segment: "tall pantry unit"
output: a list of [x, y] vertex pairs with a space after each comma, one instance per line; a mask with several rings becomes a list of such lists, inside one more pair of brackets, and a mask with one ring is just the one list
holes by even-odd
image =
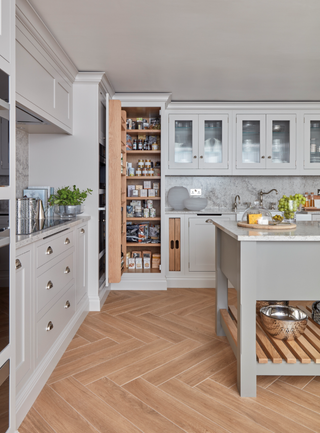
[[[151, 118], [160, 118], [170, 95], [166, 94], [115, 94], [109, 106], [109, 281], [112, 290], [163, 290], [167, 288], [164, 269], [162, 265], [152, 268], [152, 258], [160, 255], [163, 262], [162, 248], [163, 242], [163, 236], [161, 223], [164, 219], [164, 197], [160, 194], [165, 191], [164, 178], [160, 173], [164, 166], [162, 150], [162, 140], [167, 134], [167, 126], [162, 119], [160, 123], [161, 129], [126, 129], [125, 119], [130, 119], [134, 122], [141, 117], [149, 122]], [[127, 240], [127, 228], [131, 225], [146, 225], [149, 229], [157, 231], [160, 225], [160, 243], [150, 242], [150, 235], [148, 241], [134, 242]], [[126, 138], [128, 134], [134, 140], [141, 136], [156, 136], [160, 146], [158, 150], [127, 150], [126, 145]], [[138, 160], [151, 160], [160, 170], [157, 176], [126, 176], [126, 162], [131, 163], [136, 172], [138, 165]], [[142, 205], [148, 200], [152, 200], [156, 215], [144, 217], [143, 212], [141, 217], [127, 213], [127, 207], [134, 200], [141, 201]], [[149, 251], [151, 255], [151, 264], [150, 269], [145, 269], [142, 262], [142, 269], [129, 269], [126, 258], [127, 252], [131, 259], [135, 252], [142, 255], [143, 251]], [[144, 188], [144, 182], [151, 182], [151, 190], [156, 182], [160, 186], [158, 195], [143, 196], [133, 197], [128, 194], [128, 185], [135, 189]]]

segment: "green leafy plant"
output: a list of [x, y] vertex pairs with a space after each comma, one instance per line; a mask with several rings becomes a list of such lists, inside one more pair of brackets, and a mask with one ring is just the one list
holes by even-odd
[[55, 205], [64, 206], [77, 205], [81, 205], [86, 199], [89, 194], [92, 194], [92, 190], [88, 188], [88, 189], [82, 191], [74, 185], [72, 189], [68, 186], [58, 189], [55, 194], [52, 194], [49, 198], [49, 203], [51, 206]]

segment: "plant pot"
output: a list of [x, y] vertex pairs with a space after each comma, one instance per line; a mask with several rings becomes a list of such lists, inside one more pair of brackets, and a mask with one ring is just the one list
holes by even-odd
[[84, 206], [82, 205], [70, 205], [62, 206], [56, 205], [54, 209], [55, 213], [61, 217], [67, 217], [71, 218], [84, 212]]

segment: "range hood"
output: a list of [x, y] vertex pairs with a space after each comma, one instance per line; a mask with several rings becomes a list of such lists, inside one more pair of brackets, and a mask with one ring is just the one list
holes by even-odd
[[41, 124], [43, 125], [48, 123], [40, 117], [35, 115], [29, 111], [24, 108], [22, 108], [18, 106], [16, 106], [16, 120], [17, 124], [30, 125], [37, 125]]

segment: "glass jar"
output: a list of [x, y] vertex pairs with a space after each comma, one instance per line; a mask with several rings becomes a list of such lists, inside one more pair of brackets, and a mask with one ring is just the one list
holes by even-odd
[[311, 192], [310, 195], [310, 207], [314, 207], [314, 192]]
[[138, 168], [143, 169], [145, 165], [145, 164], [144, 160], [139, 159], [138, 162]]
[[315, 153], [317, 151], [317, 147], [316, 140], [315, 138], [312, 138], [310, 144], [310, 151], [311, 153]]
[[148, 169], [152, 168], [151, 167], [151, 160], [149, 159], [147, 160], [145, 160], [145, 167]]
[[242, 217], [242, 222], [244, 223], [251, 224], [255, 224], [268, 225], [270, 221], [271, 223], [272, 221], [272, 216], [270, 212], [266, 209], [260, 206], [259, 201], [254, 201], [254, 202], [253, 206], [252, 206], [245, 211]]
[[309, 193], [308, 195], [307, 191], [304, 196], [305, 196], [306, 201], [304, 205], [304, 207], [310, 207]]
[[136, 176], [141, 176], [142, 174], [142, 172], [140, 168], [139, 167], [136, 171]]
[[143, 168], [142, 171], [142, 176], [147, 176], [147, 174], [148, 170], [145, 168]]

